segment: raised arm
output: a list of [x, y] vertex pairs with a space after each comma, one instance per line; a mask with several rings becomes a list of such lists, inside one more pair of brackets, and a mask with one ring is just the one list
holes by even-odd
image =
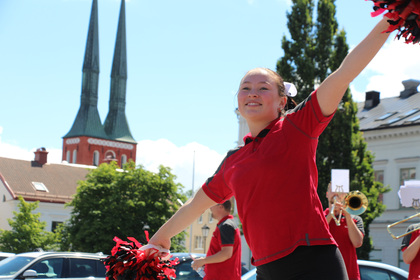
[[149, 244], [157, 245], [167, 249], [171, 248], [170, 247], [170, 239], [174, 236], [179, 233], [192, 224], [194, 220], [198, 218], [205, 210], [216, 204], [213, 200], [208, 197], [201, 188], [196, 194], [193, 199], [184, 205], [154, 234], [154, 236], [150, 239]]
[[374, 57], [386, 41], [390, 33], [381, 33], [389, 27], [389, 24], [386, 18], [383, 18], [365, 38], [347, 55], [341, 64], [340, 67], [322, 82], [317, 91], [317, 96], [320, 107], [324, 116], [329, 116], [335, 111], [345, 92], [349, 85], [369, 63]]

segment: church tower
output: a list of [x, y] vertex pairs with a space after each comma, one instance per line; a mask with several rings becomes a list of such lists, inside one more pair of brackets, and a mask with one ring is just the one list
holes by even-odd
[[136, 161], [136, 147], [137, 143], [131, 135], [125, 114], [127, 71], [126, 38], [125, 23], [125, 4], [124, 0], [121, 1], [119, 20], [111, 76], [111, 85], [109, 105], [109, 111], [104, 126], [101, 122], [97, 107], [98, 103], [99, 63], [98, 0], [93, 0], [92, 5], [82, 72], [82, 90], [80, 107], [73, 125], [70, 130], [63, 138], [63, 150], [62, 159], [70, 163], [90, 165], [96, 166], [104, 162], [116, 161], [121, 166], [129, 160]]

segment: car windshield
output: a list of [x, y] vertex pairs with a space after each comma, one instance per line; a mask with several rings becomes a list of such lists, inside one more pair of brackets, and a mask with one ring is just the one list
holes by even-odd
[[0, 261], [0, 276], [7, 276], [15, 274], [18, 271], [27, 264], [35, 258], [29, 257], [17, 256], [13, 256]]

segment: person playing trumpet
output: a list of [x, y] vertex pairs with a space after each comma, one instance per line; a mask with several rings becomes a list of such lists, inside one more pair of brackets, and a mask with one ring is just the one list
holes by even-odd
[[352, 215], [346, 211], [345, 207], [340, 199], [340, 194], [329, 191], [326, 195], [329, 202], [329, 208], [325, 209], [324, 213], [326, 217], [330, 232], [337, 243], [344, 260], [348, 275], [349, 280], [360, 280], [360, 274], [357, 262], [356, 248], [362, 247], [364, 234], [364, 227], [362, 218], [356, 215]]
[[408, 280], [413, 279], [420, 279], [420, 253], [419, 255], [420, 247], [420, 231], [416, 229], [420, 228], [420, 223], [408, 225], [407, 232], [412, 232], [404, 237], [402, 241], [401, 249], [403, 252], [403, 261], [407, 264], [409, 264], [409, 273]]

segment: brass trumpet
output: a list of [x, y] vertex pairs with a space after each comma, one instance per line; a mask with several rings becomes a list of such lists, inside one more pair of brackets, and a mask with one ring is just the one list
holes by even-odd
[[[366, 196], [361, 192], [357, 190], [358, 191], [352, 191], [347, 194], [344, 200], [345, 209], [349, 214], [354, 215], [359, 215], [365, 212], [368, 206], [368, 200]], [[337, 226], [338, 226], [342, 223], [340, 223], [342, 212], [341, 210], [340, 212], [338, 220], [333, 213], [334, 209], [334, 204], [333, 204], [331, 208], [331, 210], [332, 216]], [[334, 203], [336, 202], [337, 195], [335, 196], [334, 197]]]
[[402, 220], [396, 222], [387, 226], [387, 230], [389, 234], [390, 234], [393, 239], [398, 239], [410, 234], [415, 231], [419, 230], [420, 228], [420, 227], [413, 230], [407, 232], [398, 236], [396, 236], [391, 232], [391, 228], [399, 224], [403, 223], [416, 217], [420, 216], [420, 212]]
[[[387, 226], [387, 230], [393, 239], [398, 239], [410, 234], [415, 231], [420, 229], [420, 227], [407, 232], [401, 235], [397, 236], [396, 236], [391, 232], [391, 228], [399, 224], [403, 223], [416, 217], [420, 216], [420, 212], [402, 220], [396, 222]], [[412, 206], [413, 208], [417, 210], [420, 208], [420, 204], [419, 199], [414, 199], [413, 197]]]

